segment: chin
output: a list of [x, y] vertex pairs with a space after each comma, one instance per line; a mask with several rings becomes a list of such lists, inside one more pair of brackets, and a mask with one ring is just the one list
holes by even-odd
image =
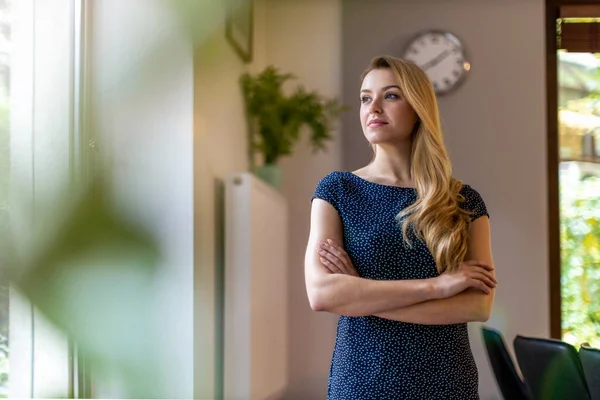
[[410, 134], [408, 135], [389, 134], [382, 132], [374, 133], [369, 131], [365, 136], [368, 142], [372, 145], [397, 145], [403, 143], [410, 142]]

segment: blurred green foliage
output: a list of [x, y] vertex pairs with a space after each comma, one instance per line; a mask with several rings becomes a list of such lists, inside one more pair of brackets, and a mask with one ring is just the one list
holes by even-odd
[[561, 257], [562, 327], [563, 339], [578, 347], [581, 343], [586, 342], [595, 347], [600, 347], [600, 178], [591, 176], [580, 179], [561, 179], [561, 200], [560, 204], [561, 222], [560, 228], [561, 242]]
[[[36, 198], [36, 216], [26, 215], [23, 220], [34, 220], [40, 237], [19, 251], [9, 229], [10, 135], [25, 134], [21, 132], [9, 132], [9, 103], [0, 102], [0, 397], [4, 397], [8, 374], [9, 283], [27, 297], [39, 312], [78, 346], [78, 350], [85, 356], [94, 379], [108, 376], [111, 383], [118, 376], [120, 394], [125, 398], [166, 398], [161, 348], [162, 323], [157, 316], [157, 276], [161, 258], [157, 241], [146, 229], [132, 222], [111, 203], [110, 183], [98, 175], [83, 187], [64, 187], [62, 201], [48, 203], [42, 198]], [[181, 30], [183, 40], [188, 40], [195, 58], [205, 64], [215, 61], [217, 50], [214, 44], [223, 33], [224, 16], [222, 0], [170, 0], [165, 3], [165, 18], [172, 18]], [[172, 45], [158, 36], [147, 56], [132, 70], [116, 71], [128, 75], [121, 80], [131, 86], [152, 80], [165, 61], [161, 49]], [[0, 0], [0, 10], [9, 6], [9, 0]], [[20, 201], [15, 201], [11, 206], [11, 218]], [[140, 20], [145, 13], [140, 9]], [[13, 193], [11, 199], [20, 198]], [[119, 87], [124, 91], [131, 88]]]
[[12, 285], [22, 293], [58, 328], [77, 343], [78, 349], [86, 358], [95, 377], [118, 376], [123, 380], [119, 383], [125, 397], [144, 398], [163, 397], [160, 369], [161, 360], [155, 346], [160, 340], [160, 322], [156, 317], [156, 275], [161, 259], [156, 240], [146, 229], [129, 221], [113, 204], [110, 187], [102, 178], [96, 177], [88, 186], [64, 191], [66, 197], [59, 202], [43, 204], [44, 218], [38, 212], [36, 221], [44, 221], [36, 225], [36, 239], [27, 244], [25, 257], [18, 251], [14, 241], [0, 251], [0, 262]]

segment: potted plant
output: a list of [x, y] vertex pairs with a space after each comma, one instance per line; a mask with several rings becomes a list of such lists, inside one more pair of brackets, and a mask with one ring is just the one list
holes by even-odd
[[323, 150], [327, 141], [332, 138], [330, 133], [333, 120], [346, 108], [336, 99], [329, 99], [325, 98], [315, 91], [308, 91], [300, 85], [287, 96], [283, 88], [284, 83], [295, 78], [292, 74], [281, 74], [274, 66], [268, 66], [264, 71], [256, 75], [246, 74], [241, 75], [240, 82], [245, 102], [251, 150], [251, 162], [253, 162], [253, 151], [259, 152], [263, 159], [263, 164], [258, 166], [255, 171], [259, 177], [276, 187], [280, 187], [282, 177], [280, 167], [276, 164], [281, 157], [292, 154], [293, 147], [299, 139], [302, 131], [308, 130], [310, 135], [310, 144], [314, 151]]

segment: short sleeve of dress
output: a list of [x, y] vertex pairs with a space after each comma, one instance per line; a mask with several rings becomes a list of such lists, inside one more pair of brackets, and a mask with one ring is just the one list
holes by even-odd
[[318, 198], [326, 201], [329, 203], [339, 212], [339, 190], [340, 186], [339, 177], [337, 173], [333, 172], [321, 179], [318, 183], [311, 199], [311, 203], [315, 198]]
[[480, 217], [489, 215], [486, 205], [483, 199], [479, 193], [469, 185], [464, 185], [460, 193], [464, 196], [465, 200], [461, 205], [462, 208], [468, 211], [472, 212], [471, 221], [473, 221]]

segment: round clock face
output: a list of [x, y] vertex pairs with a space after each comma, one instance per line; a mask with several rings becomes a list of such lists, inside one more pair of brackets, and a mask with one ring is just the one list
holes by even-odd
[[465, 78], [471, 67], [470, 63], [467, 59], [463, 45], [457, 37], [451, 33], [438, 31], [430, 31], [418, 35], [417, 37], [411, 40], [403, 54], [403, 58], [413, 61], [422, 69], [426, 72], [432, 83], [436, 94], [443, 95], [455, 89]]

